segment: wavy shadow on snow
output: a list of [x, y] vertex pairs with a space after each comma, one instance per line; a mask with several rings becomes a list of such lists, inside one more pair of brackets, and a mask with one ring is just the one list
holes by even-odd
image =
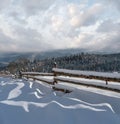
[[[3, 82], [5, 81], [1, 81], [0, 85], [2, 86], [6, 86], [5, 92], [1, 94], [4, 94], [6, 97], [8, 94], [8, 97], [2, 101], [0, 102], [5, 104], [18, 106], [22, 105], [25, 110], [28, 111], [29, 105], [31, 103], [34, 105], [36, 105], [32, 103], [38, 103], [38, 102], [46, 106], [47, 106], [50, 104], [55, 103], [61, 107], [70, 108], [71, 104], [74, 105], [79, 106], [79, 104], [82, 104], [84, 107], [85, 109], [85, 106], [89, 108], [88, 106], [93, 107], [97, 107], [104, 111], [106, 110], [104, 109], [101, 109], [101, 107], [104, 108], [103, 107], [108, 109], [109, 108], [113, 113], [118, 112], [119, 114], [119, 109], [116, 103], [120, 103], [120, 100], [116, 98], [115, 97], [113, 102], [113, 99], [111, 97], [107, 97], [99, 94], [91, 93], [87, 91], [80, 91], [74, 92], [68, 95], [66, 95], [60, 98], [56, 96], [55, 95], [52, 91], [51, 87], [49, 85], [32, 81], [20, 80], [22, 79], [12, 80], [11, 78], [11, 80], [5, 83]], [[18, 103], [17, 101], [19, 101], [19, 105]], [[92, 109], [95, 110], [96, 108]], [[70, 99], [69, 97], [70, 95]], [[111, 105], [112, 103], [112, 107]], [[76, 108], [75, 106], [74, 108]], [[87, 102], [84, 102], [85, 101]]]
[[[0, 100], [0, 108], [3, 108], [0, 112], [0, 124], [9, 124], [18, 123], [16, 124], [27, 123], [32, 124], [36, 122], [36, 124], [43, 123], [48, 124], [52, 123], [53, 124], [74, 124], [72, 123], [78, 124], [82, 123], [89, 124], [91, 119], [92, 124], [93, 123], [102, 124], [106, 123], [115, 124], [113, 123], [119, 124], [120, 121], [116, 114], [120, 114], [120, 109], [118, 104], [120, 103], [120, 99], [106, 96], [94, 93], [89, 92], [87, 91], [77, 90], [69, 94], [64, 94], [57, 92], [53, 92], [53, 91], [49, 85], [32, 81], [20, 80], [13, 80], [5, 81], [5, 83], [3, 78], [1, 85], [2, 84], [0, 88], [0, 94], [6, 93], [4, 94]], [[7, 120], [5, 119], [7, 116]]]

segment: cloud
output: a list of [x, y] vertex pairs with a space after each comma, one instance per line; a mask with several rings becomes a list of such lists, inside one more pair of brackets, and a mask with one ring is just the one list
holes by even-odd
[[0, 51], [6, 52], [7, 51], [13, 51], [13, 48], [15, 51], [16, 45], [15, 47], [13, 39], [8, 36], [4, 34], [4, 33], [0, 28]]
[[110, 19], [108, 20], [106, 20], [102, 22], [99, 26], [97, 30], [99, 32], [104, 32], [102, 33], [107, 32], [120, 32], [120, 22], [116, 22]]
[[89, 50], [110, 51], [119, 51], [120, 47], [119, 46], [120, 21], [119, 4], [119, 0], [113, 1], [108, 2], [108, 0], [104, 0], [98, 1], [99, 0], [90, 1], [86, 0], [86, 1], [60, 0], [54, 1], [56, 0], [29, 0], [29, 2], [26, 0], [0, 0], [1, 4], [0, 5], [0, 39], [1, 37], [0, 45], [1, 51], [7, 51], [7, 50], [23, 52], [26, 51], [43, 51], [56, 49], [75, 48], [84, 48]]
[[103, 9], [103, 8], [101, 4], [95, 3], [97, 4], [95, 4], [89, 8], [85, 9], [87, 10], [81, 11], [79, 12], [81, 13], [77, 13], [74, 7], [72, 5], [72, 8], [70, 8], [70, 14], [72, 14], [72, 17], [70, 21], [71, 25], [76, 27], [81, 26], [87, 26], [92, 24], [95, 23], [96, 19], [97, 21], [98, 15], [99, 13], [100, 15], [100, 13]]
[[11, 0], [0, 0], [0, 10], [7, 7], [7, 6], [11, 4]]
[[107, 40], [106, 38], [107, 42], [106, 40], [107, 44], [104, 50], [114, 52], [120, 52], [120, 37], [119, 33], [114, 33], [116, 34], [111, 34], [108, 38]]
[[10, 44], [12, 40], [12, 39], [4, 34], [2, 30], [0, 30], [0, 42], [3, 44]]
[[104, 50], [105, 51], [111, 51], [115, 52], [119, 51], [120, 53], [120, 34], [119, 36], [120, 30], [120, 22], [115, 21], [108, 19], [110, 20], [106, 20], [101, 23], [98, 27], [97, 31], [99, 36], [100, 36], [100, 34], [104, 35], [103, 39], [101, 41], [100, 40], [102, 47], [104, 43], [103, 51]]
[[15, 40], [16, 44], [16, 46], [20, 52], [23, 51], [43, 51], [51, 49], [52, 47], [50, 44], [45, 41], [40, 33], [33, 29], [20, 27], [15, 27], [14, 34], [16, 38]]
[[120, 0], [107, 0], [107, 2], [109, 2], [112, 6], [116, 8], [120, 11]]
[[25, 11], [28, 15], [32, 15], [38, 13], [38, 12], [43, 10], [43, 11], [47, 9], [53, 4], [55, 0], [28, 0], [30, 1], [26, 0], [22, 0], [21, 5], [21, 6]]
[[120, 38], [119, 33], [115, 32], [117, 33], [108, 33], [104, 34], [102, 33], [97, 36], [100, 36], [96, 39], [98, 42], [99, 46], [96, 44], [95, 46], [97, 47], [94, 47], [100, 51], [111, 52], [120, 52], [120, 39], [119, 41]]
[[105, 7], [113, 10], [114, 12], [115, 9], [119, 11], [120, 11], [120, 0], [100, 0], [102, 1], [98, 0], [95, 0], [95, 1], [103, 4], [106, 5]]

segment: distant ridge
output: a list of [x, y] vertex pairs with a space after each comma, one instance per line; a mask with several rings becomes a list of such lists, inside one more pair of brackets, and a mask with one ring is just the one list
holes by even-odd
[[104, 52], [100, 51], [102, 52], [93, 51], [89, 51], [85, 49], [62, 49], [58, 50], [51, 51], [41, 52], [31, 52], [19, 53], [15, 52], [7, 53], [0, 53], [0, 67], [8, 64], [11, 62], [16, 60], [20, 58], [24, 58], [28, 59], [32, 61], [34, 61], [34, 59], [37, 59], [42, 60], [48, 58], [57, 57], [61, 57], [75, 54], [82, 53], [87, 53], [102, 54], [120, 54], [118, 53], [110, 53]]

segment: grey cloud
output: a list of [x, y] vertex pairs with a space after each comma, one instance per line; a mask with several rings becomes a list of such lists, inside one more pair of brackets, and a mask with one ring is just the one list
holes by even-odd
[[120, 23], [119, 23], [114, 20], [108, 19], [110, 20], [106, 20], [102, 22], [99, 26], [97, 30], [98, 34], [101, 33], [106, 35], [106, 38], [104, 39], [102, 39], [101, 44], [103, 45], [104, 43], [104, 46], [102, 50], [105, 51], [118, 52], [119, 51], [120, 53], [120, 34], [119, 36], [120, 32]]
[[11, 0], [0, 0], [0, 9], [7, 8], [7, 7], [11, 2]]
[[82, 47], [85, 48], [89, 50], [98, 51], [113, 52], [120, 52], [120, 23], [114, 22], [111, 20], [105, 20], [107, 21], [103, 21], [96, 31], [97, 32], [92, 33], [88, 32], [89, 33], [83, 33], [81, 32], [77, 38], [77, 42], [76, 43], [77, 47], [82, 48]]
[[12, 40], [11, 38], [5, 35], [1, 29], [0, 30], [0, 43], [5, 44], [3, 45], [10, 44], [11, 44]]
[[[14, 33], [17, 37], [16, 42], [16, 46], [18, 49], [18, 51], [43, 51], [48, 50], [52, 48], [52, 45], [51, 45], [45, 41], [41, 34], [40, 33], [33, 29], [20, 27], [15, 27], [15, 31]], [[17, 43], [18, 41], [18, 45]]]
[[105, 5], [107, 6], [105, 7], [112, 7], [118, 9], [120, 12], [120, 0], [100, 0], [102, 1], [98, 0], [94, 0], [97, 2], [101, 2]]
[[112, 7], [117, 7], [117, 8], [120, 12], [120, 0], [106, 0], [114, 6]]
[[103, 21], [100, 25], [97, 30], [99, 32], [120, 32], [120, 23], [114, 22], [112, 21], [114, 20], [107, 20]]
[[107, 43], [106, 44], [103, 50], [103, 51], [110, 52], [120, 52], [120, 37], [119, 33], [115, 34], [114, 35], [112, 34], [108, 37], [109, 38], [104, 41], [103, 42], [103, 43]]
[[120, 34], [119, 36], [120, 32], [120, 31], [116, 30], [111, 31], [113, 30], [108, 31], [110, 30], [104, 30], [105, 28], [100, 31], [102, 32], [98, 32], [96, 35], [96, 36], [93, 37], [92, 41], [94, 41], [93, 48], [94, 50], [94, 48], [99, 51], [112, 52], [120, 52]]
[[96, 36], [92, 35], [91, 36], [87, 36], [86, 38], [82, 40], [81, 45], [88, 49], [89, 50], [93, 51], [97, 51], [112, 52], [120, 52], [120, 37], [119, 33], [114, 33], [116, 34], [110, 33], [105, 34], [107, 35], [103, 34], [98, 34], [100, 33], [96, 34]]
[[10, 16], [13, 20], [14, 21], [15, 21], [20, 24], [24, 24], [23, 25], [27, 24], [26, 20], [24, 19], [22, 19], [22, 14], [21, 16], [22, 13], [14, 11], [10, 12], [9, 10], [8, 15], [8, 19]]
[[15, 49], [15, 43], [13, 39], [3, 33], [3, 32], [0, 28], [0, 51], [6, 52], [7, 51], [14, 51]]
[[50, 6], [51, 5], [52, 5], [55, 0], [28, 0], [30, 1], [26, 0], [22, 0], [21, 5], [24, 9], [25, 11], [28, 15], [31, 15], [36, 14], [34, 13], [41, 11], [39, 10], [44, 10], [49, 8]]
[[30, 28], [26, 28], [19, 26], [15, 26], [14, 29], [14, 34], [21, 38], [26, 39], [24, 38], [33, 39], [35, 37], [41, 37], [41, 35], [35, 30]]
[[83, 25], [87, 25], [85, 26], [90, 25], [96, 22], [97, 19], [98, 21], [99, 16], [97, 15], [100, 15], [103, 11], [104, 8], [103, 7], [101, 4], [94, 4], [93, 6], [86, 11], [84, 12], [86, 13], [83, 13], [84, 22]]

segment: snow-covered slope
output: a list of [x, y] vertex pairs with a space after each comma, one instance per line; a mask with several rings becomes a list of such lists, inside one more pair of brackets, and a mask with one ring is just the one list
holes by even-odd
[[6, 78], [0, 77], [0, 124], [120, 124], [120, 94], [106, 91], [102, 91], [102, 93], [98, 93], [84, 88], [84, 89], [77, 88], [72, 92], [68, 94], [53, 91], [50, 85], [41, 82], [27, 81], [23, 79], [18, 79]]

